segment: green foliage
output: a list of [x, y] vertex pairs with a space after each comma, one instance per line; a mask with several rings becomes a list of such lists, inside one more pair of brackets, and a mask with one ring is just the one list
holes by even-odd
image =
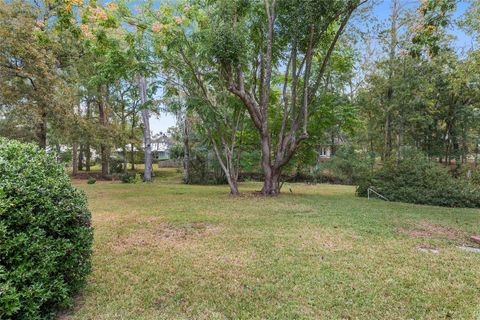
[[253, 150], [249, 152], [243, 152], [240, 161], [242, 172], [259, 172], [260, 170], [260, 165], [261, 155], [259, 150]]
[[388, 162], [371, 176], [361, 180], [357, 190], [358, 196], [367, 196], [368, 188], [371, 187], [391, 201], [396, 201], [420, 204], [425, 204], [452, 207], [480, 207], [480, 190], [462, 179], [456, 179], [451, 176], [447, 169], [428, 159], [422, 154], [415, 152], [410, 152], [401, 160]]
[[[40, 144], [46, 144], [46, 127], [47, 121], [49, 130], [62, 132], [63, 136], [66, 136], [64, 128], [72, 128], [72, 107], [76, 102], [75, 88], [69, 80], [70, 72], [64, 65], [70, 65], [70, 59], [73, 49], [78, 50], [77, 46], [65, 44], [74, 36], [63, 32], [57, 24], [59, 16], [52, 10], [45, 10], [41, 9], [44, 4], [16, 1], [0, 1], [0, 36], [2, 47], [0, 54], [0, 108], [1, 118], [8, 121], [0, 121], [0, 129], [3, 135], [20, 139], [26, 141], [36, 141]], [[62, 8], [62, 3], [58, 2], [51, 7]]]
[[[239, 63], [241, 59], [245, 57], [247, 46], [247, 38], [248, 30], [242, 22], [241, 18], [246, 16], [252, 5], [249, 1], [241, 0], [218, 1], [216, 8], [216, 14], [218, 18], [213, 19], [217, 21], [215, 27], [208, 31], [207, 45], [209, 53], [218, 63], [225, 65]], [[231, 20], [238, 20], [235, 24], [231, 25]]]
[[88, 177], [87, 183], [90, 184], [94, 184], [96, 183], [96, 179], [95, 178], [90, 176], [91, 177]]
[[471, 182], [475, 185], [480, 186], [480, 166], [478, 166], [472, 170], [470, 180], [471, 178]]
[[214, 184], [212, 185], [221, 184], [226, 184], [227, 182], [224, 172], [221, 169], [217, 159], [213, 156], [209, 156], [197, 150], [195, 157], [191, 159], [189, 164], [190, 168], [188, 178], [188, 182], [184, 177], [184, 182], [188, 184], [196, 184], [204, 185]]
[[225, 64], [234, 63], [238, 63], [244, 50], [244, 40], [241, 34], [232, 30], [230, 26], [225, 26], [220, 29], [212, 34], [211, 45], [210, 49], [211, 53], [220, 63]]
[[420, 25], [415, 28], [416, 33], [414, 35], [412, 39], [411, 54], [418, 57], [423, 49], [427, 49], [430, 56], [431, 55], [437, 55], [442, 48], [441, 42], [443, 35], [443, 28], [449, 27], [452, 12], [454, 12], [456, 5], [456, 1], [452, 0], [428, 0], [422, 2], [422, 5], [417, 9], [420, 14]]
[[340, 148], [330, 160], [323, 165], [323, 168], [329, 170], [331, 175], [348, 184], [360, 183], [362, 179], [365, 179], [370, 173], [375, 159], [364, 153], [357, 152], [351, 144]]
[[120, 157], [111, 157], [110, 160], [110, 168], [112, 173], [123, 173], [124, 171], [124, 159], [123, 159]]
[[465, 12], [464, 17], [459, 21], [466, 31], [476, 37], [476, 42], [480, 41], [480, 0], [471, 0], [469, 8]]
[[62, 166], [56, 163], [55, 159], [33, 145], [0, 139], [0, 298], [0, 319], [50, 319], [60, 309], [70, 305], [73, 294], [81, 288], [91, 269], [91, 249], [93, 237], [93, 231], [90, 225], [90, 214], [84, 194], [73, 187]]
[[124, 173], [121, 177], [121, 181], [124, 183], [138, 183], [142, 181], [141, 175], [134, 172], [126, 172], [128, 173]]

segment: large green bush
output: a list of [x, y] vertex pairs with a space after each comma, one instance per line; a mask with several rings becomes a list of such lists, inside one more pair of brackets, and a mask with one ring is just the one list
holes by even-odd
[[462, 179], [456, 179], [452, 177], [447, 169], [428, 159], [424, 155], [410, 151], [402, 160], [387, 162], [383, 167], [364, 179], [361, 179], [356, 193], [360, 196], [367, 196], [368, 188], [371, 187], [391, 201], [396, 201], [420, 204], [425, 204], [452, 207], [480, 207], [480, 189]]
[[359, 183], [370, 173], [373, 166], [374, 159], [375, 158], [364, 152], [357, 152], [353, 145], [345, 145], [340, 147], [336, 153], [332, 156], [330, 160], [323, 163], [321, 167], [323, 167], [321, 171], [327, 170], [333, 178], [346, 184], [355, 184]]
[[91, 268], [91, 250], [93, 234], [90, 224], [90, 214], [84, 194], [73, 187], [62, 166], [56, 163], [55, 159], [34, 145], [0, 139], [0, 319], [51, 319], [59, 309], [69, 306], [72, 300], [72, 296], [84, 283], [85, 279]]

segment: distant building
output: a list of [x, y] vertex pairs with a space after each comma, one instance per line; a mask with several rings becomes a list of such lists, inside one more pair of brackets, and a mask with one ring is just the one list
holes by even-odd
[[[151, 143], [152, 157], [154, 162], [159, 160], [163, 160], [170, 159], [171, 139], [166, 135], [162, 133], [152, 136]], [[143, 142], [141, 146], [135, 146], [127, 148], [127, 152], [130, 153], [133, 151], [136, 154], [141, 151], [141, 159], [143, 159]], [[115, 150], [118, 157], [123, 157], [123, 148], [119, 148]]]
[[331, 147], [329, 146], [320, 146], [317, 150], [318, 153], [318, 157], [321, 159], [328, 159], [331, 157], [332, 153]]
[[163, 133], [154, 136], [152, 139], [151, 148], [152, 146], [152, 155], [154, 160], [159, 160], [170, 159], [170, 151], [172, 143], [170, 137]]
[[334, 155], [335, 155], [336, 151], [339, 147], [345, 143], [345, 138], [342, 136], [328, 136], [328, 137], [318, 144], [316, 148], [317, 156], [317, 163], [328, 160], [329, 159]]

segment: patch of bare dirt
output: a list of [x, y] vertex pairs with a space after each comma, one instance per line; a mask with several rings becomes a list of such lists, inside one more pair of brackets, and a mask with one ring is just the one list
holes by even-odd
[[463, 236], [461, 232], [454, 228], [431, 223], [424, 221], [417, 224], [414, 228], [410, 229], [399, 229], [400, 233], [407, 235], [414, 238], [446, 238], [450, 240], [454, 240], [459, 238]]
[[202, 239], [216, 233], [220, 230], [219, 226], [201, 222], [193, 222], [195, 223], [182, 224], [160, 223], [156, 228], [138, 230], [130, 234], [126, 237], [119, 238], [114, 243], [114, 249], [121, 250], [134, 247], [156, 247], [178, 245], [185, 245]]

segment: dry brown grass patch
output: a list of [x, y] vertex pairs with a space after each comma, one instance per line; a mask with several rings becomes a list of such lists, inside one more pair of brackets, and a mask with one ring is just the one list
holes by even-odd
[[123, 250], [131, 248], [147, 248], [167, 246], [186, 245], [202, 239], [216, 233], [220, 230], [219, 226], [214, 225], [202, 222], [192, 222], [194, 223], [181, 224], [161, 223], [152, 228], [136, 230], [125, 237], [121, 237], [114, 241], [113, 244], [114, 249], [122, 251]]
[[414, 226], [412, 229], [400, 229], [399, 232], [414, 238], [446, 238], [450, 240], [455, 240], [463, 237], [463, 233], [454, 228], [440, 225], [431, 223], [426, 221], [422, 221]]

